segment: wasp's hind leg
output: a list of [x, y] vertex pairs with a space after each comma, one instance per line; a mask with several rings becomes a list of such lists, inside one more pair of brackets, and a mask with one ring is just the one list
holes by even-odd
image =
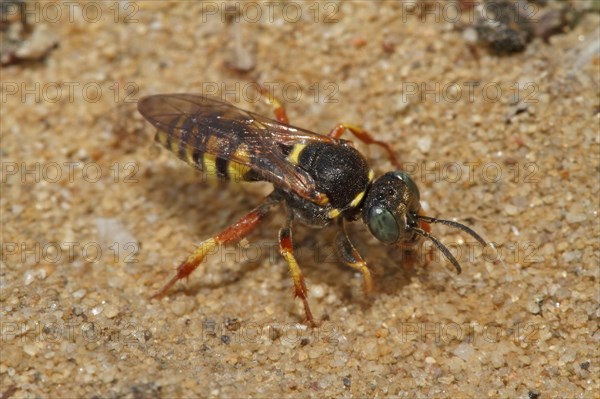
[[366, 295], [369, 295], [373, 290], [373, 284], [370, 270], [368, 269], [367, 264], [351, 242], [345, 229], [344, 222], [340, 221], [340, 232], [336, 238], [336, 246], [338, 253], [338, 255], [343, 263], [352, 268], [362, 273], [364, 282], [364, 290]]
[[316, 327], [316, 325], [307, 300], [308, 292], [302, 272], [293, 254], [293, 250], [292, 233], [291, 229], [292, 225], [292, 215], [289, 211], [287, 221], [285, 226], [279, 230], [279, 238], [280, 252], [288, 264], [291, 276], [294, 286], [294, 295], [302, 300], [305, 312], [306, 320], [312, 327]]
[[395, 154], [390, 145], [385, 142], [374, 139], [369, 133], [359, 126], [351, 124], [345, 123], [341, 123], [337, 125], [330, 131], [329, 136], [337, 139], [341, 137], [346, 131], [350, 131], [355, 137], [364, 143], [368, 145], [374, 144], [379, 146], [383, 148], [388, 153], [388, 157], [390, 161], [398, 170], [402, 170], [397, 160]]
[[201, 243], [191, 255], [178, 267], [176, 275], [169, 280], [159, 291], [152, 296], [152, 298], [162, 298], [174, 284], [178, 281], [189, 276], [199, 265], [208, 254], [212, 254], [217, 247], [224, 244], [237, 243], [255, 229], [264, 219], [270, 209], [280, 201], [269, 195], [264, 202], [236, 222], [217, 235]]

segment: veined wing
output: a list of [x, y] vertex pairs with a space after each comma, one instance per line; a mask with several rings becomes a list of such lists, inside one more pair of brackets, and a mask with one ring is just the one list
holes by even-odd
[[249, 168], [258, 179], [271, 182], [277, 187], [295, 192], [302, 197], [321, 204], [327, 202], [326, 195], [317, 191], [314, 180], [307, 172], [288, 161], [287, 156], [295, 144], [307, 144], [311, 142], [323, 142], [338, 143], [335, 139], [282, 123], [239, 108], [217, 99], [200, 95], [183, 93], [147, 96], [139, 100], [138, 105], [139, 112], [161, 132], [165, 132], [165, 146], [179, 154], [182, 159], [188, 160], [194, 157], [185, 157], [184, 153], [190, 149], [199, 153], [210, 154], [218, 159], [236, 163]]

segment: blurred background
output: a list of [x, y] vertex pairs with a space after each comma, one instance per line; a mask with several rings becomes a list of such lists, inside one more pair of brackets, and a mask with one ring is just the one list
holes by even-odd
[[[599, 78], [600, 55], [599, 1], [440, 1], [111, 2], [1, 1], [1, 199], [2, 249], [0, 279], [2, 354], [0, 361], [1, 397], [349, 397], [482, 396], [532, 398], [551, 396], [594, 397], [598, 391], [598, 264]], [[356, 123], [390, 144], [420, 189], [425, 213], [466, 223], [495, 245], [485, 251], [467, 235], [436, 225], [433, 232], [458, 257], [464, 272], [457, 276], [445, 258], [425, 243], [410, 253], [381, 245], [357, 222], [351, 227], [352, 238], [374, 272], [377, 292], [365, 299], [361, 276], [338, 262], [332, 245], [336, 231], [295, 228], [296, 253], [308, 284], [310, 305], [321, 327], [312, 329], [303, 324], [301, 301], [294, 300], [286, 263], [278, 254], [277, 232], [285, 219], [282, 209], [239, 246], [227, 247], [210, 256], [194, 274], [160, 301], [148, 300], [194, 247], [252, 209], [272, 188], [267, 184], [225, 184], [210, 181], [154, 142], [154, 129], [137, 113], [136, 100], [148, 94], [187, 92], [211, 95], [271, 117], [258, 88], [265, 88], [284, 103], [292, 124], [326, 135], [338, 122]], [[391, 169], [384, 152], [356, 143], [378, 175]]]

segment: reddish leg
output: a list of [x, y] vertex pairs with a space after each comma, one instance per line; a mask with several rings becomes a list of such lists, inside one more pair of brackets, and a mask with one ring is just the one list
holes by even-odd
[[[422, 229], [427, 233], [431, 233], [431, 225], [425, 221], [423, 220], [418, 220], [419, 224]], [[434, 247], [432, 246], [429, 250], [426, 256], [426, 265], [434, 259]], [[422, 208], [419, 211], [419, 215], [422, 216], [426, 216]]]
[[[418, 221], [421, 228], [428, 233], [431, 233], [431, 227], [429, 223], [423, 220], [420, 220]], [[418, 213], [419, 216], [426, 216], [423, 210], [424, 209], [420, 209]]]
[[330, 131], [329, 136], [337, 139], [341, 137], [346, 130], [350, 131], [354, 136], [364, 143], [368, 145], [374, 144], [384, 148], [387, 153], [391, 163], [398, 169], [396, 170], [402, 170], [390, 145], [382, 141], [376, 140], [366, 131], [360, 127], [355, 125], [345, 123], [341, 123], [336, 126]]
[[304, 281], [304, 278], [301, 270], [293, 254], [293, 247], [291, 227], [292, 218], [288, 215], [288, 219], [285, 227], [281, 228], [279, 234], [279, 242], [281, 255], [282, 255], [288, 264], [292, 280], [294, 284], [294, 295], [302, 300], [305, 312], [306, 320], [313, 327], [317, 326], [311, 313], [307, 298], [308, 296], [308, 291]]
[[289, 120], [285, 109], [282, 103], [276, 98], [265, 88], [261, 86], [260, 91], [262, 95], [265, 102], [273, 108], [276, 119], [279, 123], [289, 124]]
[[256, 228], [262, 221], [271, 207], [279, 202], [268, 198], [260, 205], [219, 234], [201, 243], [191, 255], [178, 267], [176, 275], [169, 280], [158, 292], [154, 294], [151, 298], [162, 298], [174, 284], [178, 281], [189, 276], [199, 265], [208, 254], [212, 254], [215, 249], [221, 245], [238, 242]]

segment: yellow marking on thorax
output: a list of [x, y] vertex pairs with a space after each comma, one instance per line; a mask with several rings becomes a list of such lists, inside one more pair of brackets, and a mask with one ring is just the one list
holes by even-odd
[[[367, 191], [363, 191], [358, 194], [355, 197], [344, 209], [338, 209], [336, 208], [332, 209], [328, 212], [328, 216], [330, 219], [334, 219], [338, 217], [344, 210], [356, 208], [358, 206], [359, 206], [365, 195]], [[368, 176], [369, 182], [373, 180], [374, 176], [373, 170], [370, 170]]]
[[349, 207], [350, 208], [354, 208], [358, 206], [362, 200], [365, 194], [365, 191], [364, 191], [360, 193], [350, 202]]
[[296, 145], [295, 143], [291, 151], [287, 158], [289, 161], [295, 165], [298, 165], [299, 158], [300, 154], [302, 151], [306, 146], [305, 144], [297, 143]]
[[328, 212], [328, 216], [330, 219], [334, 219], [338, 217], [341, 214], [342, 210], [335, 208]]

